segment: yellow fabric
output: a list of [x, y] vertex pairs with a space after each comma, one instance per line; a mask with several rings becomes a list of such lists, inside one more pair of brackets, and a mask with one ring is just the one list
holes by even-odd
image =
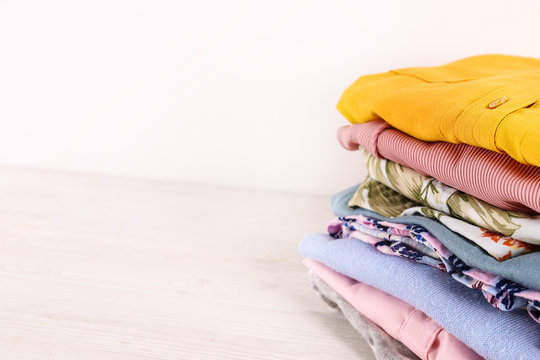
[[[540, 59], [500, 55], [484, 55], [464, 59], [438, 67], [407, 68], [361, 77], [344, 92], [337, 106], [339, 111], [352, 123], [361, 123], [379, 119], [383, 119], [398, 129], [416, 138], [426, 141], [444, 141], [454, 143], [465, 143], [508, 154], [519, 162], [540, 166], [540, 104], [536, 103], [540, 96]], [[506, 97], [503, 101], [495, 102]]]

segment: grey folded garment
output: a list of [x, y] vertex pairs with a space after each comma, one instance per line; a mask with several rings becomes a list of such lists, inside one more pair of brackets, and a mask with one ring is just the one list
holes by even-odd
[[377, 360], [405, 360], [420, 359], [402, 343], [389, 335], [375, 323], [365, 317], [344, 299], [318, 276], [310, 271], [310, 277], [313, 288], [329, 306], [339, 309], [347, 320], [366, 341], [371, 347]]

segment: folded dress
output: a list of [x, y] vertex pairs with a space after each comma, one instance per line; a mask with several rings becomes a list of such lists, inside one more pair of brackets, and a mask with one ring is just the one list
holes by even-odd
[[463, 143], [507, 154], [522, 163], [540, 166], [540, 147], [538, 141], [540, 137], [540, 105], [537, 101], [540, 96], [540, 59], [498, 55], [484, 55], [467, 58], [441, 66], [402, 69], [361, 77], [344, 92], [338, 104], [338, 109], [351, 123], [361, 123], [382, 119], [398, 129], [418, 139], [426, 141], [442, 141], [452, 143]]
[[450, 230], [439, 222], [426, 217], [418, 216], [402, 216], [395, 218], [391, 218], [385, 217], [375, 212], [361, 208], [352, 209], [347, 205], [359, 186], [354, 186], [334, 195], [331, 200], [332, 211], [336, 216], [363, 215], [379, 220], [387, 221], [388, 222], [421, 226], [428, 231], [435, 237], [449, 250], [463, 261], [466, 265], [483, 270], [520, 284], [532, 290], [540, 290], [540, 274], [538, 270], [540, 262], [540, 252], [529, 253], [500, 262], [495, 259], [479, 247], [462, 236]]
[[328, 297], [335, 299], [334, 291], [341, 296], [361, 314], [380, 326], [390, 335], [401, 342], [422, 359], [437, 360], [447, 359], [480, 360], [481, 357], [442, 327], [438, 323], [421, 311], [401, 300], [378, 289], [340, 274], [320, 263], [305, 257], [304, 263], [317, 277], [313, 278], [314, 283], [321, 292]]
[[310, 278], [313, 288], [328, 305], [333, 308], [338, 308], [346, 319], [361, 336], [370, 346], [377, 360], [415, 360], [420, 359], [411, 350], [402, 343], [391, 336], [378, 325], [363, 315], [360, 311], [355, 308], [316, 274], [315, 271], [310, 271]]
[[514, 360], [535, 359], [540, 358], [540, 326], [531, 321], [526, 313], [520, 311], [502, 312], [495, 309], [485, 302], [480, 292], [460, 284], [444, 273], [434, 268], [413, 262], [399, 257], [386, 255], [379, 252], [370, 245], [356, 239], [336, 239], [326, 234], [311, 234], [304, 238], [298, 249], [303, 256], [321, 262], [337, 272], [381, 290], [406, 302], [423, 312], [481, 356], [488, 359]]
[[481, 290], [485, 298], [493, 307], [506, 311], [517, 309], [526, 309], [534, 320], [540, 323], [540, 291], [531, 290], [523, 286], [485, 271], [468, 266], [452, 253], [439, 241], [422, 227], [415, 225], [409, 225], [382, 221], [362, 215], [352, 215], [331, 220], [328, 226], [328, 234], [337, 239], [356, 239], [372, 245], [379, 251], [386, 254], [402, 257], [420, 263], [428, 265], [446, 272], [457, 281], [473, 289]]
[[400, 131], [393, 128], [387, 123], [381, 120], [376, 120], [371, 122], [342, 127], [338, 131], [338, 139], [342, 146], [349, 150], [356, 150], [361, 146], [377, 157], [384, 158], [413, 169], [423, 175], [432, 177], [447, 185], [464, 192], [504, 210], [511, 210], [540, 213], [540, 167], [525, 165], [517, 162], [505, 154], [498, 153], [481, 148], [464, 144], [454, 144], [443, 142], [429, 143], [415, 139]]

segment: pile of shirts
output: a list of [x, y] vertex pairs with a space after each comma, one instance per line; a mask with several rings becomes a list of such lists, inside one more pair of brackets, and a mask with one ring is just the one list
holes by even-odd
[[367, 166], [367, 178], [359, 184], [332, 197], [332, 209], [336, 217], [329, 222], [326, 233], [310, 234], [302, 240], [299, 249], [310, 272], [314, 289], [331, 305], [337, 307], [372, 347], [378, 359], [540, 359], [540, 101], [540, 60], [513, 56], [488, 55], [468, 58], [438, 67], [410, 68], [361, 77], [344, 92], [337, 108], [352, 124], [338, 129], [338, 140], [345, 149], [357, 152]]

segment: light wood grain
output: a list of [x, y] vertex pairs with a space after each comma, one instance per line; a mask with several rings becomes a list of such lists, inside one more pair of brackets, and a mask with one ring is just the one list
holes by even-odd
[[311, 231], [322, 231], [330, 215], [329, 198], [189, 184], [0, 167], [0, 359], [373, 359], [369, 348], [337, 312], [329, 308], [313, 293], [296, 248], [301, 237]]

